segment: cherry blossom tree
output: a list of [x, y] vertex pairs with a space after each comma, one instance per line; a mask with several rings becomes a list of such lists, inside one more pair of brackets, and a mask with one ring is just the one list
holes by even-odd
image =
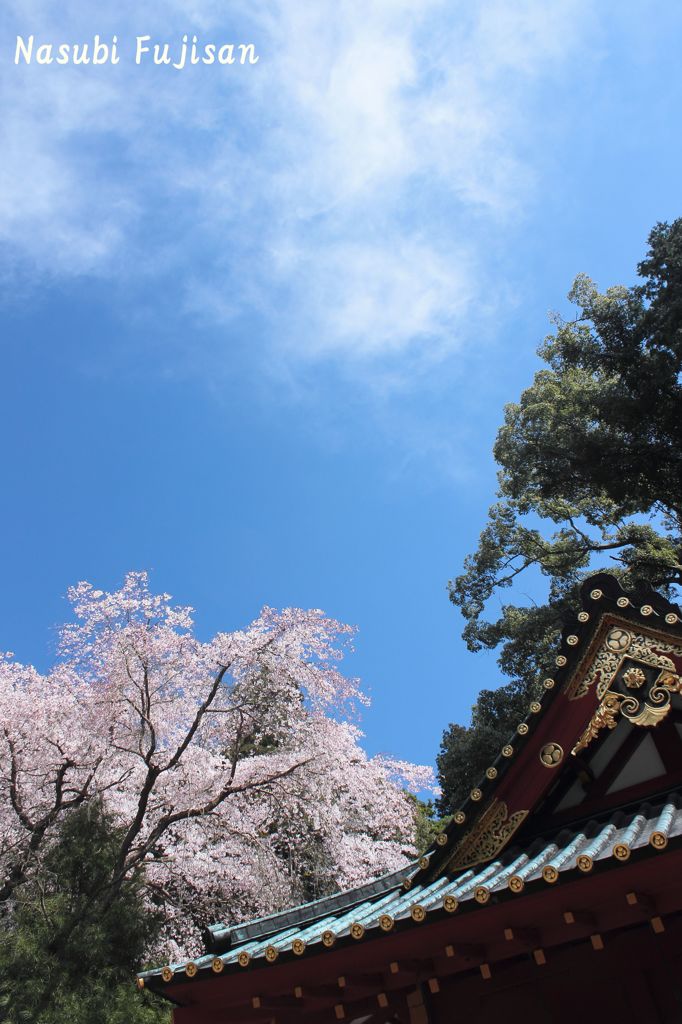
[[354, 717], [367, 700], [356, 680], [342, 674], [338, 665], [355, 631], [317, 611], [265, 609], [248, 628], [201, 641], [194, 635], [191, 609], [172, 605], [169, 594], [152, 595], [145, 573], [130, 573], [120, 590], [107, 594], [83, 582], [69, 592], [76, 620], [61, 629], [57, 664], [47, 675], [4, 656], [0, 669], [0, 901], [10, 908], [18, 887], [28, 880], [51, 845], [66, 814], [91, 799], [99, 799], [121, 829], [120, 849], [110, 883], [112, 899], [125, 879], [142, 866], [150, 902], [162, 907], [167, 922], [166, 937], [177, 954], [195, 949], [198, 930], [211, 919], [272, 912], [292, 901], [330, 891], [402, 866], [413, 853], [414, 814], [404, 790], [431, 786], [431, 769], [364, 754]]

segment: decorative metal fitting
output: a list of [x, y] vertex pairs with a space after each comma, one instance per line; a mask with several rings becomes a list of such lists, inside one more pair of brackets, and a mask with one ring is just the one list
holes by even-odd
[[441, 846], [445, 846], [448, 841], [448, 835], [444, 832], [440, 832], [436, 837], [435, 841], [437, 845]]
[[529, 730], [527, 723], [523, 722], [518, 725], [516, 730], [519, 735], [526, 735]]
[[297, 956], [301, 956], [305, 952], [306, 946], [305, 942], [301, 938], [296, 938], [292, 943], [291, 947], [293, 952]]
[[524, 882], [522, 878], [517, 875], [512, 875], [508, 882], [508, 886], [511, 891], [516, 894], [521, 893], [524, 888]]
[[613, 856], [620, 861], [625, 861], [629, 859], [631, 851], [629, 845], [622, 843], [614, 845], [613, 852]]
[[567, 636], [566, 642], [570, 646], [575, 646], [578, 644], [579, 640], [578, 636], [574, 634]]
[[446, 895], [443, 900], [443, 906], [446, 912], [450, 913], [454, 913], [457, 909], [459, 905], [457, 898], [452, 895]]
[[265, 957], [266, 961], [270, 963], [274, 963], [277, 959], [279, 955], [278, 949], [274, 945], [269, 945], [265, 951]]
[[394, 920], [391, 916], [387, 914], [383, 914], [379, 919], [379, 923], [380, 927], [384, 932], [388, 932], [392, 930], [394, 926]]
[[644, 604], [640, 609], [640, 613], [644, 616], [650, 616], [653, 612], [653, 607], [648, 604]]
[[545, 767], [552, 768], [557, 767], [562, 760], [564, 755], [563, 747], [557, 743], [553, 741], [544, 745], [540, 751], [539, 756], [540, 761]]
[[350, 934], [355, 940], [359, 940], [363, 938], [365, 933], [365, 929], [363, 925], [358, 922], [354, 922], [350, 928]]
[[592, 590], [589, 597], [593, 600], [600, 600], [603, 596], [603, 591], [597, 588]]
[[590, 616], [587, 611], [582, 611], [578, 613], [577, 619], [582, 623], [589, 621]]
[[215, 957], [212, 962], [211, 966], [213, 972], [217, 974], [223, 971], [225, 966], [223, 960], [219, 957]]
[[136, 985], [139, 990], [140, 990], [144, 989], [145, 985], [145, 983], [144, 978], [138, 977], [136, 980]]
[[430, 862], [428, 856], [423, 856], [419, 858], [418, 862], [420, 870], [426, 870], [429, 866]]
[[415, 922], [420, 923], [424, 921], [426, 917], [426, 910], [420, 904], [414, 904], [410, 909], [410, 914], [412, 918]]
[[489, 780], [493, 780], [496, 778], [498, 773], [496, 768], [493, 765], [486, 770], [486, 776]]
[[554, 865], [548, 864], [543, 868], [542, 873], [543, 879], [547, 882], [551, 884], [555, 883], [559, 877], [559, 871]]
[[656, 849], [661, 850], [667, 846], [668, 842], [667, 836], [663, 833], [659, 831], [653, 831], [649, 839], [649, 843]]
[[617, 599], [617, 606], [621, 608], [625, 608], [629, 606], [631, 601], [626, 597], [622, 596]]
[[475, 787], [475, 788], [471, 790], [470, 795], [471, 800], [476, 801], [480, 801], [482, 797], [482, 792], [479, 787]]
[[334, 932], [330, 930], [325, 930], [322, 934], [321, 938], [322, 942], [325, 947], [330, 948], [335, 944], [336, 940], [336, 936]]
[[679, 620], [678, 614], [672, 613], [668, 613], [665, 617], [665, 622], [670, 625], [676, 624]]
[[412, 887], [412, 879], [408, 877], [407, 877], [403, 879], [402, 885], [403, 889], [408, 890]]
[[478, 886], [475, 891], [474, 896], [475, 899], [478, 903], [483, 904], [487, 903], [490, 897], [490, 891], [484, 886]]
[[464, 823], [466, 819], [466, 814], [462, 810], [458, 810], [454, 815], [454, 819], [455, 823], [460, 825]]
[[582, 854], [577, 859], [577, 865], [580, 871], [586, 873], [591, 871], [593, 867], [593, 862], [592, 858], [588, 855]]
[[555, 662], [558, 667], [564, 667], [567, 663], [567, 658], [563, 655], [559, 655], [555, 658]]
[[541, 711], [541, 703], [538, 701], [534, 701], [529, 705], [529, 709], [531, 713], [536, 714]]
[[251, 960], [250, 954], [245, 951], [241, 951], [238, 956], [238, 962], [241, 967], [247, 967]]
[[543, 683], [544, 689], [550, 690], [554, 688], [555, 684], [555, 680], [552, 678], [546, 678]]
[[169, 982], [173, 979], [174, 973], [170, 966], [165, 966], [162, 970], [161, 975], [164, 982]]
[[503, 747], [501, 752], [504, 757], [508, 758], [512, 756], [514, 752], [513, 748], [509, 743]]
[[187, 976], [191, 978], [196, 976], [198, 972], [198, 968], [195, 962], [188, 962], [185, 967], [185, 972]]

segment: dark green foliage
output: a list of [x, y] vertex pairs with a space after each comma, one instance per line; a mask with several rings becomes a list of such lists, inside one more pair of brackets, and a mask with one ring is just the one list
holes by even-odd
[[433, 801], [424, 801], [410, 793], [406, 793], [414, 808], [416, 830], [415, 835], [415, 844], [418, 854], [422, 854], [433, 845], [436, 836], [448, 825], [450, 817], [438, 817]]
[[[464, 637], [470, 650], [498, 649], [500, 669], [514, 681], [496, 692], [484, 691], [475, 707], [471, 730], [452, 725], [445, 735], [438, 765], [444, 792], [440, 810], [453, 808], [488, 764], [523, 713], [547, 665], [567, 611], [575, 609], [580, 580], [600, 568], [615, 573], [626, 587], [643, 578], [671, 597], [682, 580], [682, 220], [656, 226], [649, 237], [650, 250], [638, 270], [643, 283], [633, 287], [614, 287], [601, 294], [587, 276], [578, 276], [569, 297], [579, 309], [574, 321], [555, 319], [556, 330], [539, 349], [545, 365], [517, 403], [509, 405], [493, 451], [499, 466], [499, 501], [491, 509], [476, 552], [466, 559], [464, 573], [450, 583], [450, 596], [465, 618]], [[530, 607], [492, 602], [531, 569], [548, 579], [546, 603]], [[500, 612], [495, 619], [486, 618], [492, 604]]]
[[145, 993], [139, 993], [134, 986], [134, 973], [140, 969], [145, 948], [157, 933], [159, 921], [143, 907], [137, 878], [125, 882], [114, 892], [110, 885], [122, 838], [97, 803], [76, 809], [64, 822], [58, 839], [31, 881], [23, 885], [18, 892], [15, 907], [0, 936], [0, 1020], [20, 1024], [168, 1024], [171, 1014]]

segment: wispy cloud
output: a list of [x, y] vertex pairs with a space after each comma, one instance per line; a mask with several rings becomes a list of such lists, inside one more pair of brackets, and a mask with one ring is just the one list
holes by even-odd
[[[548, 78], [560, 73], [587, 29], [582, 0], [452, 3], [435, 0], [275, 0], [226, 4], [201, 0], [154, 4], [123, 1], [105, 11], [76, 0], [57, 6], [44, 0], [8, 0], [2, 23], [3, 159], [0, 165], [0, 234], [6, 257], [34, 274], [172, 275], [181, 309], [226, 321], [246, 310], [257, 313], [280, 356], [317, 360], [329, 357], [362, 364], [408, 355], [413, 364], [431, 363], [462, 345], [462, 326], [486, 289], [481, 249], [493, 233], [518, 220], [537, 182], [528, 155], [534, 105]], [[14, 67], [9, 56], [16, 31], [56, 42], [117, 34], [122, 41], [142, 32], [169, 41], [194, 30], [206, 40], [255, 41], [261, 61], [253, 67], [168, 69], [134, 67], [128, 61], [115, 68]]]

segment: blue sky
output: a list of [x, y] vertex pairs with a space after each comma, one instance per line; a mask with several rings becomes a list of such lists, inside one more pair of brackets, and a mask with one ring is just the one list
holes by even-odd
[[[432, 763], [447, 722], [466, 720], [477, 691], [500, 681], [494, 658], [467, 654], [445, 586], [475, 544], [496, 486], [490, 448], [504, 408], [532, 378], [550, 309], [562, 309], [574, 274], [585, 270], [602, 286], [631, 282], [652, 224], [680, 215], [682, 81], [678, 60], [682, 11], [675, 3], [483, 0], [475, 5], [434, 0], [169, 0], [92, 4], [81, 1], [5, 0], [0, 17], [0, 292], [3, 365], [0, 646], [45, 667], [68, 585], [83, 578], [113, 588], [128, 569], [150, 569], [155, 586], [196, 607], [200, 633], [242, 626], [265, 604], [316, 606], [361, 628], [353, 666], [375, 699], [363, 722], [368, 749]], [[206, 42], [253, 42], [261, 59], [254, 66], [135, 67], [131, 54], [137, 33], [177, 45], [185, 31]], [[122, 59], [117, 67], [14, 66], [16, 33], [54, 43], [118, 36]]]

